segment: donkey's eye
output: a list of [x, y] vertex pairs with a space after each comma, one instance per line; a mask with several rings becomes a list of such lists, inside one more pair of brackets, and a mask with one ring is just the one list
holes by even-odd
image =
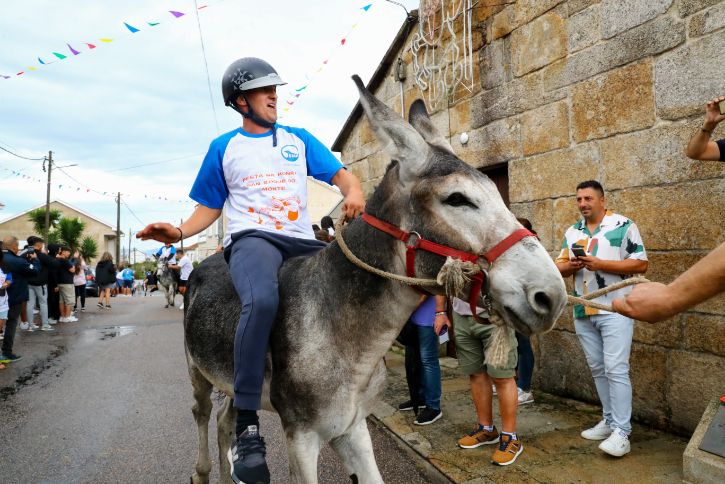
[[463, 206], [467, 206], [473, 208], [479, 208], [475, 204], [464, 195], [459, 192], [454, 192], [445, 199], [443, 203], [456, 207]]

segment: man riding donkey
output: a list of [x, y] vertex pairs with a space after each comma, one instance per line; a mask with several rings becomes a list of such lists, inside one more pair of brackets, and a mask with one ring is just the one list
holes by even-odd
[[[271, 65], [261, 59], [248, 57], [233, 62], [225, 71], [222, 81], [222, 91], [225, 104], [244, 116], [242, 126], [212, 141], [189, 196], [200, 204], [191, 216], [179, 227], [166, 223], [151, 224], [137, 234], [138, 238], [174, 243], [204, 230], [219, 217], [226, 201], [229, 224], [224, 241], [224, 255], [229, 267], [234, 286], [243, 306], [234, 341], [234, 406], [237, 410], [236, 439], [230, 450], [233, 481], [238, 482], [269, 482], [269, 472], [265, 459], [265, 445], [259, 434], [259, 421], [257, 412], [260, 408], [268, 341], [278, 306], [278, 270], [285, 260], [292, 257], [310, 255], [325, 247], [325, 243], [315, 240], [307, 210], [306, 176], [338, 186], [344, 196], [343, 212], [349, 220], [363, 211], [365, 202], [359, 180], [347, 171], [327, 148], [305, 130], [277, 124], [277, 86], [285, 84]], [[299, 211], [276, 211], [277, 201], [290, 197], [300, 199]]]

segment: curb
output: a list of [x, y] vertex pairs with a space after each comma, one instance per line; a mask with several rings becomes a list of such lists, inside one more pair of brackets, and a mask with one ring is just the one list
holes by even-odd
[[367, 419], [378, 427], [382, 431], [392, 439], [402, 451], [416, 463], [416, 467], [420, 470], [429, 483], [434, 484], [448, 484], [456, 482], [451, 479], [397, 434], [390, 429], [378, 418], [374, 415], [370, 414]]

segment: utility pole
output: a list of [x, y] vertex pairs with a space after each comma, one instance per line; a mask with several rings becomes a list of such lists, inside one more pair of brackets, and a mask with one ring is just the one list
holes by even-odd
[[116, 245], [116, 264], [120, 264], [121, 235], [120, 226], [120, 192], [118, 192], [116, 200], [117, 204], [117, 214]]
[[129, 228], [128, 237], [128, 259], [129, 265], [131, 262], [131, 233], [132, 235], [130, 226]]
[[48, 176], [47, 180], [46, 203], [45, 219], [44, 228], [44, 238], [47, 245], [48, 241], [50, 219], [49, 215], [50, 207], [51, 175], [52, 165], [52, 151], [49, 151], [48, 158], [47, 157], [48, 165], [47, 170]]

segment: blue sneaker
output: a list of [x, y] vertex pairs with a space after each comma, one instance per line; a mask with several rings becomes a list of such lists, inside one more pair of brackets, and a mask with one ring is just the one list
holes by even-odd
[[14, 361], [2, 354], [0, 354], [0, 364], [9, 363]]
[[231, 468], [231, 478], [235, 484], [268, 484], [270, 481], [270, 473], [265, 459], [266, 451], [264, 440], [259, 435], [257, 425], [250, 425], [236, 440], [230, 448], [227, 455]]
[[15, 354], [9, 353], [4, 355], [3, 354], [4, 358], [8, 359], [10, 363], [18, 361], [23, 357]]

